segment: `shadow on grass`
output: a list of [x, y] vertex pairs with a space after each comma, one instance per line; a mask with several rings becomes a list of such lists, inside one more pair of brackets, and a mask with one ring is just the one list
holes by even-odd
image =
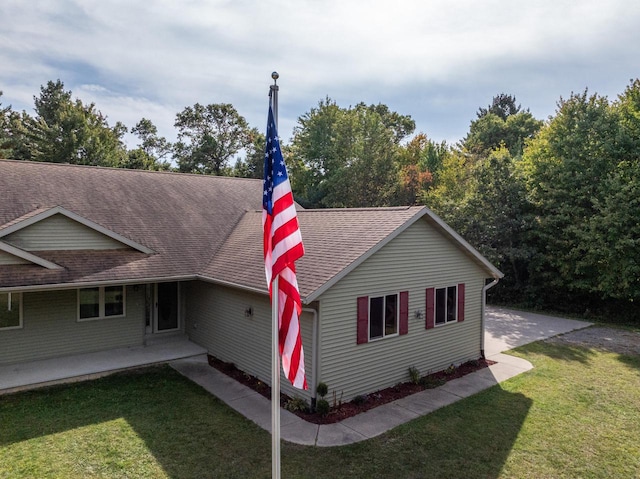
[[516, 348], [515, 351], [519, 351], [544, 355], [556, 360], [567, 361], [576, 361], [586, 365], [595, 358], [596, 354], [592, 349], [581, 346], [572, 345], [553, 338], [549, 340], [538, 341]]
[[[52, 439], [63, 449], [64, 457], [47, 457], [46, 446], [36, 446], [32, 457], [37, 461], [69, 461], [73, 464], [78, 451], [77, 444], [86, 441], [95, 441], [95, 457], [79, 458], [89, 463], [93, 461], [106, 468], [103, 477], [120, 477], [124, 473], [109, 455], [128, 456], [138, 449], [134, 462], [149, 462], [149, 452], [160, 467], [169, 478], [202, 477], [242, 477], [243, 464], [235, 460], [249, 453], [251, 458], [246, 458], [259, 473], [249, 475], [253, 477], [268, 475], [270, 466], [268, 434], [249, 421], [244, 420], [214, 397], [167, 366], [162, 366], [114, 375], [92, 381], [14, 394], [0, 397], [0, 457], [3, 447], [23, 442], [25, 448], [34, 447], [26, 441], [71, 431], [74, 436], [64, 435]], [[101, 424], [122, 418], [138, 438], [124, 439], [117, 430], [107, 433], [94, 431], [102, 428]], [[139, 476], [156, 477], [158, 469], [152, 470]], [[5, 465], [0, 464], [0, 476]], [[12, 477], [32, 477], [24, 475]]]
[[640, 370], [640, 356], [636, 355], [632, 355], [620, 354], [617, 357], [618, 361], [619, 361], [627, 366], [631, 368]]
[[[168, 367], [157, 367], [111, 376], [93, 381], [0, 397], [0, 449], [19, 443], [30, 449], [31, 461], [51, 462], [76, 461], [78, 453], [76, 443], [90, 440], [98, 451], [81, 460], [98, 464], [104, 477], [128, 475], [155, 477], [158, 471], [113, 469], [114, 457], [120, 457], [137, 448], [141, 449], [133, 463], [154, 462], [169, 478], [246, 477], [269, 477], [271, 470], [270, 439], [267, 433]], [[403, 425], [377, 438], [348, 446], [335, 448], [307, 447], [284, 443], [282, 454], [283, 477], [352, 477], [423, 477], [498, 478], [531, 407], [532, 401], [522, 394], [505, 391], [498, 385]], [[97, 433], [92, 429], [115, 419], [124, 419], [139, 440], [122, 438], [118, 431]], [[68, 441], [61, 450], [49, 451], [37, 439], [61, 433], [53, 442]], [[101, 455], [101, 448], [110, 449], [109, 454]], [[11, 477], [32, 477], [28, 475], [15, 475]]]
[[338, 477], [361, 478], [413, 478], [440, 477], [468, 479], [479, 478], [499, 478], [532, 405], [532, 400], [523, 394], [505, 391], [499, 385], [398, 427], [377, 438], [348, 446], [337, 448], [307, 448], [291, 445], [284, 449], [287, 459], [284, 463], [283, 477], [307, 477], [330, 478]]

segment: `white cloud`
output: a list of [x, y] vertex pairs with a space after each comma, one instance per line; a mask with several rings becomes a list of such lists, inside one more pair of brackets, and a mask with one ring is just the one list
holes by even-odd
[[535, 2], [423, 0], [370, 1], [342, 0], [280, 0], [267, 2], [212, 0], [171, 1], [113, 0], [82, 0], [36, 1], [4, 0], [0, 6], [3, 30], [0, 34], [0, 89], [4, 90], [3, 104], [14, 103], [14, 107], [31, 109], [33, 96], [46, 81], [60, 78], [78, 96], [90, 98], [112, 121], [119, 120], [131, 126], [142, 116], [148, 116], [166, 136], [171, 136], [175, 114], [192, 103], [232, 103], [254, 126], [263, 127], [270, 73], [274, 69], [281, 73], [281, 134], [288, 139], [296, 119], [327, 94], [346, 106], [361, 101], [398, 105], [401, 113], [413, 115], [420, 130], [437, 130], [443, 139], [461, 139], [478, 107], [488, 104], [495, 93], [514, 93], [522, 104], [543, 117], [553, 112], [558, 96], [589, 86], [591, 90], [610, 95], [620, 93], [630, 78], [637, 75], [640, 14], [640, 4], [634, 0], [593, 1], [541, 0]]

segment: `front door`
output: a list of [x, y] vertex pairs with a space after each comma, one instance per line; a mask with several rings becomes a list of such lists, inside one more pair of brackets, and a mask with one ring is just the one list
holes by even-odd
[[154, 332], [160, 332], [171, 331], [179, 329], [179, 286], [177, 282], [159, 283], [156, 286], [156, 304]]

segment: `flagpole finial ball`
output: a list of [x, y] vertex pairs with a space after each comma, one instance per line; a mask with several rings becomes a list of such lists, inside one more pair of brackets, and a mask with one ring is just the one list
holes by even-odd
[[279, 77], [279, 76], [278, 72], [274, 72], [276, 71], [272, 72], [271, 76], [274, 81], [278, 79]]

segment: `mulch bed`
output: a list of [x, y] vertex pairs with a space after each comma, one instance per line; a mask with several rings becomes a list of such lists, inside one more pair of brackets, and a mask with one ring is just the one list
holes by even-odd
[[[394, 386], [355, 398], [349, 402], [342, 402], [340, 396], [334, 397], [331, 393], [325, 397], [331, 406], [329, 413], [324, 416], [307, 410], [292, 410], [291, 406], [298, 405], [299, 401], [281, 393], [280, 404], [284, 409], [288, 409], [306, 421], [317, 424], [332, 424], [343, 420], [376, 407], [427, 389], [437, 387], [449, 381], [492, 365], [495, 361], [483, 359], [473, 360], [456, 367], [450, 367], [445, 370], [422, 377], [418, 384], [411, 382], [400, 383]], [[258, 379], [236, 368], [234, 364], [224, 362], [208, 354], [208, 361], [210, 365], [241, 383], [251, 388], [265, 397], [271, 400], [271, 389], [269, 385]]]

